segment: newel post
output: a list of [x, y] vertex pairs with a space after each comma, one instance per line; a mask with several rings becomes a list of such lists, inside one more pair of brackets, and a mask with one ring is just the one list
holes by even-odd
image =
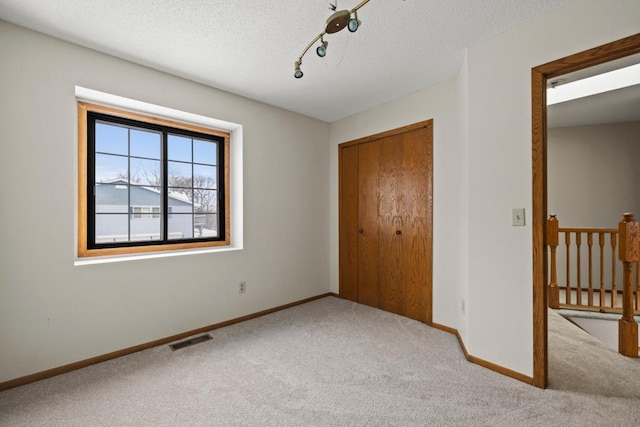
[[551, 309], [559, 309], [559, 290], [557, 280], [556, 252], [559, 241], [559, 223], [555, 214], [551, 214], [547, 222], [547, 243], [550, 248], [551, 253], [550, 256], [550, 280], [548, 292], [548, 304]]
[[638, 225], [632, 213], [625, 213], [623, 219], [619, 224], [619, 258], [623, 263], [623, 315], [619, 322], [619, 352], [624, 355], [630, 357], [638, 358], [638, 325], [634, 319], [632, 277], [633, 264], [638, 261], [640, 249], [640, 237]]

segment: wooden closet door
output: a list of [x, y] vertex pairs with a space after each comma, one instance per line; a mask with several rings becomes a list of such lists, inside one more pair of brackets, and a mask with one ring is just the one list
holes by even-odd
[[359, 145], [358, 209], [359, 214], [358, 247], [358, 302], [375, 307], [380, 307], [379, 276], [379, 268], [381, 264], [379, 238], [380, 229], [379, 218], [380, 193], [379, 166], [381, 152], [380, 146], [376, 141]]
[[395, 313], [404, 315], [404, 285], [403, 238], [402, 233], [404, 221], [402, 209], [403, 188], [402, 175], [402, 163], [403, 149], [402, 138], [399, 134], [379, 140], [376, 144], [380, 147], [379, 172], [379, 204], [378, 219], [380, 226], [379, 238], [378, 242], [381, 262], [379, 266], [379, 308]]
[[380, 140], [380, 207], [379, 211], [380, 223], [380, 252], [379, 285], [379, 308], [425, 322], [431, 322], [431, 291], [430, 280], [432, 268], [431, 261], [431, 211], [430, 207], [431, 193], [431, 164], [432, 158], [427, 129], [420, 129], [415, 131], [392, 136]]
[[341, 149], [339, 163], [340, 170], [339, 197], [339, 266], [340, 296], [353, 301], [358, 301], [358, 271], [359, 259], [358, 255], [359, 221], [358, 211], [359, 161], [359, 147], [355, 145]]
[[340, 146], [340, 295], [346, 298], [428, 323], [432, 322], [432, 175], [432, 121], [427, 121], [396, 130], [350, 142]]
[[431, 127], [420, 129], [399, 135], [401, 150], [401, 175], [400, 179], [401, 193], [398, 197], [398, 209], [402, 224], [400, 265], [403, 272], [403, 297], [401, 314], [414, 319], [428, 323], [432, 322], [432, 288], [431, 284], [432, 272], [432, 159]]

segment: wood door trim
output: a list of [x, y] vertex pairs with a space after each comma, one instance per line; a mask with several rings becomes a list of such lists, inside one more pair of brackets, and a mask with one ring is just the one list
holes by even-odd
[[532, 68], [532, 188], [533, 207], [532, 212], [533, 255], [533, 385], [544, 389], [548, 383], [548, 348], [547, 325], [547, 290], [545, 285], [547, 274], [547, 252], [545, 242], [545, 229], [547, 212], [547, 126], [546, 89], [547, 79], [627, 56], [640, 53], [640, 33]]
[[409, 132], [419, 129], [432, 126], [433, 124], [433, 118], [428, 120], [424, 121], [383, 132], [339, 144], [340, 149], [355, 145], [371, 142], [384, 138]]

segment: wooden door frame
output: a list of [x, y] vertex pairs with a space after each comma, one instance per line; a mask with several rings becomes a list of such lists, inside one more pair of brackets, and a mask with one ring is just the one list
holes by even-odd
[[638, 53], [640, 53], [640, 33], [541, 65], [532, 69], [532, 154], [533, 204], [532, 208], [533, 258], [533, 385], [544, 389], [548, 383], [548, 347], [547, 324], [547, 290], [546, 283], [548, 263], [545, 229], [547, 216], [547, 121], [546, 88], [548, 79]]
[[[406, 133], [424, 128], [429, 128], [430, 139], [429, 137], [430, 167], [428, 173], [429, 180], [428, 197], [428, 210], [430, 221], [428, 225], [431, 238], [429, 245], [431, 256], [431, 269], [428, 279], [428, 293], [430, 298], [426, 324], [433, 325], [433, 119], [430, 119], [409, 125], [342, 143], [338, 145], [338, 197], [339, 201], [338, 226], [338, 233], [340, 236], [340, 213], [342, 210], [342, 198], [341, 194], [342, 188], [342, 175], [340, 171], [342, 162], [342, 150], [349, 147], [374, 141], [392, 136]], [[344, 297], [341, 291], [342, 287], [339, 281], [339, 295]], [[341, 277], [339, 270], [339, 278]]]

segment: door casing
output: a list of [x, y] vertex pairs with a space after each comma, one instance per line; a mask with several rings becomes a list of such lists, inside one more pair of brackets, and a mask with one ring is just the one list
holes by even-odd
[[547, 203], [547, 117], [546, 94], [547, 80], [572, 72], [635, 54], [640, 52], [640, 33], [532, 68], [532, 90], [532, 188], [533, 280], [533, 385], [542, 388], [546, 388], [548, 380], [547, 295], [546, 279], [548, 276], [546, 235]]

